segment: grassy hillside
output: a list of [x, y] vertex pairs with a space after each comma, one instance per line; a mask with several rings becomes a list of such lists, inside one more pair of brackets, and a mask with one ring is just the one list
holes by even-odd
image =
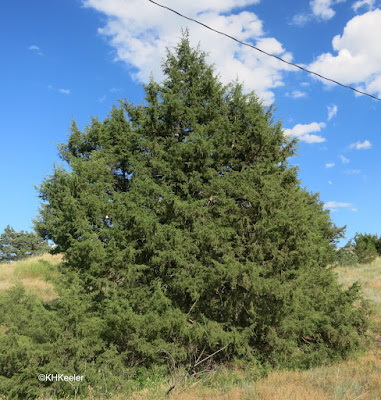
[[361, 282], [365, 296], [372, 302], [375, 307], [375, 313], [381, 313], [381, 258], [378, 258], [371, 263], [353, 267], [341, 267], [336, 269], [340, 281], [346, 288], [356, 281]]
[[[135, 384], [136, 390], [129, 396], [113, 396], [111, 400], [156, 400], [165, 399], [190, 400], [291, 400], [381, 400], [381, 258], [370, 264], [353, 267], [341, 267], [336, 269], [340, 282], [346, 287], [356, 281], [361, 281], [365, 295], [374, 306], [373, 324], [370, 334], [371, 346], [370, 350], [354, 359], [332, 365], [328, 365], [306, 371], [273, 371], [265, 377], [258, 378], [258, 370], [249, 371], [242, 369], [237, 365], [211, 372], [209, 371], [194, 378], [186, 378], [182, 372], [174, 370], [171, 378], [148, 376]], [[56, 266], [61, 260], [60, 256], [46, 255], [11, 264], [0, 264], [0, 290], [4, 290], [20, 281], [27, 290], [36, 293], [44, 302], [53, 299], [57, 296], [49, 280], [58, 274]], [[165, 393], [174, 384], [176, 385], [169, 395]], [[99, 400], [91, 395], [87, 398], [94, 400]]]
[[58, 273], [56, 267], [62, 260], [62, 255], [57, 255], [43, 254], [45, 255], [28, 258], [28, 259], [12, 263], [4, 263], [0, 264], [0, 291], [6, 290], [16, 283], [21, 282], [25, 288], [25, 289], [34, 293], [45, 302], [55, 298], [56, 294], [53, 285], [48, 281]]

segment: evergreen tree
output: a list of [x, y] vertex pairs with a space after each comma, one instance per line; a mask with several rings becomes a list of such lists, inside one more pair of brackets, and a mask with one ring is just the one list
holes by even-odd
[[327, 266], [333, 259], [335, 241], [343, 231], [334, 226], [317, 195], [308, 192], [300, 186], [296, 169], [288, 164], [287, 159], [295, 154], [296, 142], [285, 137], [281, 124], [273, 121], [273, 108], [264, 106], [254, 93], [245, 94], [239, 82], [224, 87], [206, 62], [206, 54], [198, 48], [192, 50], [186, 33], [172, 54], [169, 50], [163, 68], [166, 78], [161, 85], [152, 80], [145, 87], [145, 103], [137, 106], [125, 100], [102, 122], [94, 118], [82, 133], [74, 121], [68, 142], [60, 146], [60, 155], [71, 169], [57, 168], [40, 186], [42, 205], [41, 214], [36, 226], [41, 235], [57, 244], [57, 251], [65, 252], [66, 268], [78, 273], [83, 283], [83, 290], [93, 296], [95, 306], [106, 322], [103, 339], [116, 346], [130, 366], [164, 362], [169, 353], [176, 362], [196, 366], [195, 360], [230, 360], [238, 357], [273, 365], [309, 366], [324, 359], [344, 357], [359, 345], [367, 326], [367, 309], [356, 285], [344, 292]]
[[50, 247], [47, 242], [39, 237], [36, 233], [23, 231], [17, 232], [10, 226], [8, 225], [0, 236], [0, 262], [9, 262], [23, 259], [32, 256], [41, 254], [49, 251]]
[[357, 256], [360, 263], [369, 263], [375, 260], [378, 254], [380, 254], [377, 249], [380, 247], [379, 242], [380, 239], [376, 235], [368, 234], [361, 234], [357, 233], [354, 238], [354, 248]]
[[358, 265], [358, 258], [357, 254], [355, 250], [355, 247], [352, 241], [349, 241], [345, 246], [336, 250], [336, 254], [335, 261], [337, 265], [342, 266], [354, 266]]

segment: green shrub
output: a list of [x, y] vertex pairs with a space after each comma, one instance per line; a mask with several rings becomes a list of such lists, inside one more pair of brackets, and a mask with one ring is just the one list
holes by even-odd
[[[102, 339], [102, 334], [106, 324], [90, 309], [91, 303], [84, 297], [79, 295], [79, 287], [70, 281], [70, 288], [57, 288], [60, 298], [45, 304], [34, 295], [27, 293], [21, 285], [12, 288], [0, 295], [0, 396], [9, 399], [31, 399], [43, 395], [56, 397], [79, 396], [85, 399], [90, 385], [93, 389], [95, 394], [103, 395], [109, 391], [128, 385], [133, 374], [126, 368], [122, 359], [112, 346], [107, 346]], [[40, 382], [37, 377], [41, 374], [57, 374], [84, 375], [84, 382]]]
[[358, 257], [355, 250], [354, 245], [350, 242], [348, 242], [345, 246], [337, 250], [336, 253], [335, 261], [337, 265], [342, 266], [354, 266], [358, 264]]
[[377, 235], [367, 234], [361, 234], [357, 233], [354, 238], [354, 248], [359, 261], [359, 263], [369, 263], [375, 260], [378, 254], [377, 249], [379, 246], [379, 239]]

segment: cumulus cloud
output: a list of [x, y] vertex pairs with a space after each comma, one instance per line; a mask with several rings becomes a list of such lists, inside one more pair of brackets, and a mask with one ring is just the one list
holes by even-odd
[[314, 122], [309, 124], [299, 124], [295, 125], [292, 129], [287, 129], [284, 131], [284, 135], [297, 137], [299, 140], [308, 143], [321, 143], [327, 140], [321, 136], [315, 135], [310, 133], [316, 132], [320, 132], [322, 128], [325, 128], [326, 124], [322, 122], [320, 123]]
[[342, 163], [345, 164], [349, 163], [350, 161], [351, 160], [342, 155], [338, 156], [340, 157]]
[[[195, 47], [200, 41], [202, 49], [209, 53], [209, 62], [214, 63], [223, 83], [230, 82], [238, 77], [248, 90], [253, 90], [268, 103], [274, 102], [273, 89], [283, 85], [283, 71], [295, 69], [279, 61], [217, 34], [150, 3], [137, 0], [82, 0], [85, 7], [93, 8], [106, 16], [106, 25], [99, 29], [100, 34], [106, 36], [116, 51], [116, 60], [123, 61], [131, 67], [131, 74], [136, 81], [148, 82], [151, 72], [158, 81], [162, 80], [161, 61], [165, 56], [167, 47], [171, 48], [178, 43], [182, 28], [189, 27], [191, 44]], [[175, 0], [163, 0], [162, 3], [218, 30], [222, 31], [243, 41], [249, 41], [264, 50], [291, 61], [293, 57], [276, 38], [266, 36], [263, 29], [263, 22], [251, 11], [240, 11], [239, 8], [255, 5], [260, 0], [211, 0], [179, 2]]]
[[335, 163], [326, 163], [325, 166], [327, 168], [331, 168], [335, 166]]
[[324, 20], [329, 20], [334, 17], [335, 13], [335, 12], [332, 7], [335, 4], [340, 3], [347, 0], [313, 0], [309, 2], [314, 16]]
[[371, 142], [369, 140], [365, 140], [365, 141], [361, 143], [361, 142], [357, 141], [359, 142], [352, 143], [349, 147], [350, 149], [363, 150], [370, 149], [372, 146]]
[[335, 11], [331, 8], [332, 2], [332, 0], [312, 0], [310, 3], [312, 10], [313, 14], [316, 16], [325, 20], [329, 20], [330, 19], [335, 15]]
[[327, 106], [328, 112], [328, 121], [330, 121], [335, 115], [336, 117], [336, 115], [338, 111], [338, 109], [337, 105], [330, 105], [332, 106]]
[[332, 45], [333, 49], [336, 54], [328, 53], [321, 54], [309, 67], [313, 71], [341, 82], [345, 84], [350, 84], [356, 86], [364, 91], [381, 96], [381, 53], [379, 49], [379, 38], [381, 35], [381, 10], [377, 9], [361, 15], [356, 16], [347, 23], [342, 34], [334, 37], [332, 41]]
[[356, 12], [358, 12], [358, 10], [364, 6], [367, 6], [368, 8], [368, 10], [373, 10], [374, 8], [375, 1], [373, 0], [358, 0], [352, 5], [352, 9]]

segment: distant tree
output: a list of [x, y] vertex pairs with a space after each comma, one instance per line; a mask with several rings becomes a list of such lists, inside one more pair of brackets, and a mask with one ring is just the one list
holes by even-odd
[[50, 247], [47, 241], [44, 240], [35, 233], [33, 232], [23, 232], [25, 231], [16, 232], [12, 227], [8, 225], [0, 236], [0, 262], [9, 262], [23, 259], [32, 256], [44, 253], [49, 251]]
[[350, 241], [343, 247], [338, 249], [336, 252], [335, 262], [339, 265], [342, 266], [354, 266], [358, 264], [358, 257], [355, 250], [355, 247], [352, 241]]
[[245, 94], [241, 84], [222, 85], [202, 51], [191, 48], [186, 34], [173, 53], [169, 52], [162, 68], [166, 77], [161, 85], [152, 80], [144, 87], [146, 104], [136, 106], [124, 100], [103, 122], [95, 118], [83, 133], [74, 122], [68, 142], [60, 147], [60, 154], [71, 170], [60, 167], [39, 186], [43, 209], [35, 226], [41, 235], [57, 244], [57, 250], [65, 253], [66, 269], [77, 272], [85, 291], [94, 299], [94, 306], [106, 322], [102, 337], [121, 353], [128, 367], [145, 366], [170, 361], [196, 368], [197, 360], [222, 361], [237, 359], [256, 360], [265, 365], [309, 366], [326, 360], [343, 357], [361, 344], [367, 327], [367, 310], [356, 285], [344, 291], [328, 266], [333, 261], [335, 241], [343, 232], [333, 224], [318, 197], [301, 187], [296, 168], [289, 165], [287, 159], [295, 154], [296, 141], [285, 136], [280, 122], [273, 122], [273, 108], [264, 106], [254, 93]]
[[369, 263], [376, 259], [377, 255], [381, 254], [376, 250], [380, 248], [380, 243], [379, 245], [380, 238], [377, 237], [377, 235], [367, 234], [363, 234], [357, 233], [353, 239], [354, 243], [354, 248], [357, 256], [360, 263]]
[[378, 256], [381, 256], [381, 236], [379, 236], [376, 241], [375, 243], [375, 247], [377, 251]]

